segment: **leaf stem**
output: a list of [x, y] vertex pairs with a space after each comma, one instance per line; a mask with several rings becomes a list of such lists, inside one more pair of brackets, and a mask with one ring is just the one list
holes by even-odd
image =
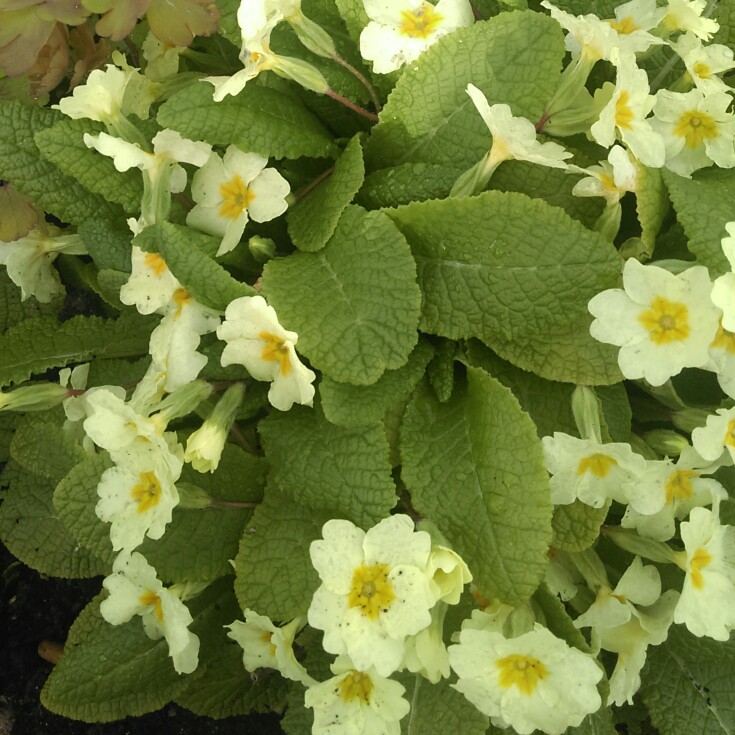
[[334, 166], [331, 166], [293, 195], [293, 203], [297, 202], [305, 196], [331, 175], [334, 170]]
[[332, 57], [335, 62], [339, 64], [348, 71], [365, 87], [369, 94], [376, 112], [379, 113], [382, 108], [378, 97], [376, 91], [370, 82], [358, 69], [353, 66], [338, 54], [336, 54]]
[[242, 433], [237, 425], [233, 423], [233, 424], [230, 428], [230, 433], [234, 440], [247, 452], [256, 456], [261, 456], [257, 450]]
[[256, 508], [260, 503], [220, 500], [212, 497], [211, 502], [211, 506], [234, 508]]
[[339, 94], [331, 88], [327, 88], [325, 94], [336, 101], [352, 110], [363, 117], [373, 122], [377, 123], [379, 119], [377, 115], [367, 110], [352, 102], [345, 97]]
[[415, 676], [415, 683], [412, 698], [410, 711], [411, 713], [407, 728], [406, 735], [413, 735], [413, 731], [417, 709], [418, 694], [421, 683], [421, 678], [418, 672]]

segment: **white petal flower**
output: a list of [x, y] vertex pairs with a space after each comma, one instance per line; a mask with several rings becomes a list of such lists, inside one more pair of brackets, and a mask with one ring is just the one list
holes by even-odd
[[618, 34], [618, 46], [622, 53], [635, 54], [647, 51], [651, 45], [658, 45], [666, 43], [663, 39], [647, 32], [657, 27], [666, 13], [665, 9], [657, 7], [656, 0], [632, 0], [616, 7], [614, 11], [615, 19], [607, 21]]
[[199, 638], [187, 628], [194, 621], [186, 606], [173, 592], [163, 586], [158, 579], [154, 568], [150, 566], [143, 556], [137, 552], [129, 553], [121, 552], [113, 564], [113, 573], [102, 582], [110, 594], [100, 605], [100, 611], [104, 619], [113, 625], [119, 625], [128, 622], [135, 615], [141, 615], [146, 633], [152, 639], [165, 637], [175, 670], [180, 674], [193, 672], [198, 664]]
[[137, 70], [124, 71], [109, 63], [105, 70], [95, 69], [89, 75], [85, 84], [76, 86], [71, 95], [61, 99], [58, 105], [53, 106], [66, 115], [74, 119], [86, 118], [105, 123], [110, 123], [116, 120], [120, 114], [126, 87]]
[[676, 463], [669, 459], [646, 462], [646, 471], [633, 483], [624, 487], [624, 492], [650, 494], [663, 499], [663, 505], [659, 511], [651, 514], [642, 514], [629, 505], [621, 522], [622, 527], [636, 529], [640, 535], [660, 541], [665, 541], [673, 537], [676, 529], [675, 520], [685, 518], [692, 508], [711, 504], [715, 496], [726, 497], [726, 492], [717, 480], [704, 478], [700, 475], [714, 472], [719, 465], [705, 460], [691, 447], [685, 447]]
[[689, 520], [682, 523], [680, 528], [682, 540], [685, 546], [685, 561], [682, 565], [686, 575], [680, 599], [674, 614], [674, 622], [684, 624], [692, 634], [727, 641], [735, 624], [735, 527], [721, 525], [719, 519], [719, 499], [715, 499], [712, 510], [701, 508], [693, 508]]
[[225, 627], [229, 629], [228, 636], [237, 642], [243, 649], [243, 665], [247, 671], [253, 672], [260, 668], [275, 668], [285, 677], [291, 680], [300, 682], [308, 687], [317, 683], [296, 659], [293, 649], [294, 638], [302, 626], [302, 618], [297, 618], [282, 627], [276, 627], [269, 618], [246, 608], [244, 612], [245, 622], [236, 621]]
[[424, 0], [362, 0], [370, 21], [360, 34], [360, 51], [363, 58], [373, 62], [374, 73], [384, 74], [394, 71], [418, 58], [426, 49], [443, 36], [459, 28], [471, 25], [475, 20], [468, 0], [440, 0], [435, 6]]
[[133, 244], [132, 251], [132, 270], [130, 278], [120, 289], [120, 300], [127, 305], [135, 305], [140, 314], [150, 314], [166, 306], [170, 301], [174, 293], [181, 285], [168, 268], [163, 258], [157, 253], [145, 252]]
[[25, 236], [11, 242], [0, 241], [0, 264], [6, 266], [8, 276], [21, 290], [21, 301], [33, 296], [41, 303], [48, 303], [65, 292], [58, 275], [51, 265], [60, 253], [79, 255], [88, 253], [78, 235], [63, 235], [61, 230], [48, 225], [44, 230], [35, 227]]
[[453, 686], [498, 726], [510, 726], [520, 735], [529, 735], [537, 728], [548, 735], [561, 735], [568, 727], [579, 725], [586, 715], [597, 711], [602, 704], [596, 685], [602, 677], [602, 671], [591, 657], [570, 646], [537, 623], [533, 630], [515, 638], [508, 639], [498, 632], [465, 628], [461, 631], [458, 645], [449, 646], [450, 663], [460, 680]]
[[[722, 310], [722, 327], [729, 332], [735, 332], [735, 273], [730, 272], [718, 277], [714, 283], [711, 296], [713, 303]], [[730, 222], [725, 225], [728, 235], [721, 239], [721, 247], [731, 267], [731, 271], [735, 271], [735, 222]]]
[[545, 466], [552, 476], [550, 480], [552, 502], [557, 505], [568, 504], [578, 500], [594, 507], [601, 507], [610, 499], [623, 503], [634, 502], [640, 507], [646, 508], [652, 503], [648, 497], [636, 497], [632, 500], [622, 489], [624, 483], [640, 476], [645, 468], [645, 459], [633, 452], [629, 444], [623, 443], [599, 444], [591, 440], [581, 439], [556, 431], [552, 437], [543, 437], [542, 442]]
[[690, 177], [693, 172], [714, 163], [723, 168], [735, 167], [735, 116], [727, 111], [732, 101], [729, 94], [722, 92], [714, 92], [704, 95], [698, 88], [684, 94], [661, 90], [657, 95], [653, 110], [655, 117], [651, 122], [652, 126], [663, 138], [666, 150], [666, 167], [682, 176]]
[[527, 119], [513, 116], [509, 106], [505, 104], [497, 104], [490, 106], [484, 93], [470, 83], [466, 90], [492, 134], [492, 144], [487, 165], [493, 167], [506, 160], [521, 160], [556, 168], [567, 168], [564, 160], [573, 156], [561, 146], [553, 142], [539, 143], [534, 125]]
[[[709, 348], [710, 360], [706, 368], [715, 372], [721, 389], [731, 398], [735, 398], [735, 333], [724, 328], [721, 321], [716, 335]], [[713, 302], [722, 308], [714, 299], [714, 289], [717, 285], [717, 279], [713, 288]]]
[[415, 532], [413, 521], [406, 515], [396, 515], [385, 519], [365, 533], [347, 520], [329, 520], [322, 529], [324, 540], [313, 541], [310, 547], [311, 560], [323, 582], [314, 595], [308, 614], [310, 626], [325, 631], [323, 645], [326, 651], [337, 654], [346, 653], [362, 672], [373, 666], [381, 676], [388, 676], [398, 668], [403, 658], [405, 638], [427, 627], [431, 621], [430, 609], [437, 603], [426, 570], [431, 544], [430, 536], [424, 532]]
[[730, 457], [735, 463], [735, 408], [719, 409], [707, 418], [705, 426], [694, 429], [692, 433], [692, 442], [695, 449], [704, 459], [715, 462], [720, 459], [724, 450], [728, 451]]
[[710, 302], [711, 283], [706, 268], [696, 265], [677, 276], [655, 265], [643, 265], [633, 258], [626, 261], [623, 272], [624, 289], [609, 289], [590, 299], [588, 307], [595, 319], [590, 327], [590, 334], [599, 341], [620, 346], [618, 362], [623, 375], [629, 379], [645, 378], [651, 385], [659, 386], [686, 367], [702, 367], [709, 359], [708, 349], [717, 331], [720, 311]]
[[699, 38], [691, 32], [687, 32], [678, 38], [672, 47], [683, 60], [688, 73], [696, 87], [705, 94], [713, 92], [727, 92], [730, 88], [717, 75], [729, 70], [735, 67], [735, 61], [733, 51], [726, 46], [719, 44], [712, 44], [704, 46]]
[[149, 351], [154, 365], [165, 374], [164, 388], [169, 393], [195, 380], [207, 362], [207, 357], [197, 351], [202, 335], [214, 331], [220, 323], [220, 318], [217, 312], [198, 303], [186, 289], [180, 288], [173, 293], [161, 323], [152, 331], [149, 343]]
[[450, 677], [450, 669], [448, 653], [443, 639], [444, 621], [448, 607], [446, 603], [439, 601], [431, 610], [431, 624], [414, 635], [408, 636], [405, 640], [404, 656], [400, 668], [419, 674], [435, 684], [442, 679]]
[[241, 0], [237, 13], [237, 19], [241, 32], [241, 36], [244, 42], [262, 38], [264, 33], [268, 32], [283, 20], [288, 21], [300, 15], [301, 9], [301, 0]]
[[299, 336], [295, 333], [284, 329], [279, 323], [275, 310], [267, 304], [261, 296], [237, 298], [227, 306], [225, 320], [217, 330], [217, 337], [227, 343], [221, 358], [223, 366], [235, 363], [242, 364], [256, 380], [273, 381], [267, 397], [274, 407], [284, 411], [289, 410], [294, 403], [312, 405], [315, 390], [312, 384], [316, 377], [315, 373], [301, 363], [294, 349]]
[[668, 5], [663, 22], [664, 29], [669, 32], [684, 31], [690, 32], [702, 40], [708, 41], [719, 29], [719, 23], [712, 18], [702, 17], [708, 6], [707, 0], [668, 0]]
[[448, 604], [453, 605], [458, 603], [465, 586], [472, 581], [472, 574], [463, 559], [453, 550], [441, 545], [433, 545], [430, 553], [427, 566], [427, 573], [430, 579], [431, 588], [438, 599]]
[[314, 710], [313, 735], [401, 735], [400, 720], [408, 714], [410, 706], [403, 696], [405, 689], [400, 683], [385, 678], [371, 668], [365, 671], [356, 670], [346, 656], [339, 656], [331, 667], [335, 676], [328, 680], [310, 687], [305, 693], [304, 702], [305, 706]]
[[285, 212], [288, 206], [286, 199], [290, 191], [289, 183], [273, 168], [266, 168], [267, 158], [254, 153], [245, 153], [232, 144], [227, 149], [223, 159], [213, 153], [204, 166], [195, 173], [192, 183], [192, 197], [197, 203], [187, 216], [187, 224], [203, 231], [223, 238], [217, 253], [221, 255], [234, 249], [241, 237], [249, 218], [257, 222], [270, 221]]
[[633, 153], [644, 165], [656, 168], [663, 166], [665, 158], [664, 142], [660, 135], [652, 129], [646, 118], [653, 107], [656, 98], [649, 94], [649, 86], [646, 72], [636, 66], [634, 59], [627, 57], [621, 57], [618, 67], [614, 92], [611, 98], [600, 114], [598, 121], [591, 126], [590, 133], [599, 144], [607, 148], [613, 144], [618, 136], [623, 140]]
[[609, 205], [613, 205], [618, 203], [625, 193], [637, 191], [637, 170], [626, 149], [618, 145], [614, 145], [610, 150], [607, 161], [589, 167], [585, 169], [575, 166], [570, 166], [571, 171], [588, 175], [576, 183], [572, 191], [573, 196], [586, 197], [603, 197]]
[[181, 447], [173, 441], [166, 442], [138, 442], [131, 445], [123, 452], [117, 453], [117, 465], [106, 470], [101, 477], [97, 490], [100, 499], [96, 506], [96, 514], [102, 521], [111, 523], [110, 534], [113, 550], [131, 551], [141, 544], [146, 536], [157, 540], [164, 534], [166, 525], [171, 521], [173, 508], [178, 505], [179, 497], [175, 484], [180, 475], [183, 463]]

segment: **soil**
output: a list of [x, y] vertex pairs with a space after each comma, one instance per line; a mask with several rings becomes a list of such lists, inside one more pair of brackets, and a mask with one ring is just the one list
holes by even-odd
[[38, 655], [38, 647], [41, 642], [48, 641], [63, 644], [67, 631], [80, 611], [100, 589], [101, 578], [89, 580], [65, 580], [45, 577], [16, 560], [4, 546], [0, 545], [0, 678], [0, 735], [161, 735], [282, 735], [278, 715], [253, 715], [216, 720], [197, 716], [173, 704], [149, 715], [103, 724], [91, 724], [73, 721], [52, 714], [40, 704], [39, 694], [53, 666]]

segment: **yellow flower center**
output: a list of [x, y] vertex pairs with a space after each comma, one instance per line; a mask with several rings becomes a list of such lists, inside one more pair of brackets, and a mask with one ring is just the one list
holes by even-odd
[[236, 174], [232, 179], [220, 185], [219, 189], [222, 200], [219, 211], [219, 216], [233, 219], [237, 219], [253, 200], [255, 197], [254, 193], [246, 186], [239, 174]]
[[720, 349], [724, 349], [731, 354], [735, 354], [735, 334], [724, 329], [720, 320], [720, 322], [717, 333], [711, 345], [712, 348]]
[[154, 615], [161, 624], [164, 618], [161, 601], [159, 596], [155, 592], [148, 590], [141, 595], [139, 599], [140, 603], [147, 606], [153, 606], [154, 610]]
[[133, 487], [131, 491], [131, 495], [133, 499], [138, 505], [137, 512], [141, 514], [146, 512], [158, 504], [161, 497], [162, 491], [160, 482], [153, 471], [139, 473], [139, 481]]
[[627, 35], [639, 30], [639, 26], [636, 25], [631, 15], [624, 18], [618, 21], [609, 20], [608, 22], [614, 30], [621, 34]]
[[424, 2], [420, 8], [415, 11], [402, 11], [399, 32], [404, 35], [414, 38], [425, 39], [435, 33], [443, 18], [430, 3]]
[[193, 298], [187, 290], [183, 288], [179, 288], [174, 291], [171, 298], [177, 307], [177, 311], [173, 319], [178, 319], [181, 315], [184, 307], [193, 301]]
[[261, 353], [261, 359], [271, 362], [278, 362], [280, 373], [284, 377], [289, 375], [292, 369], [288, 348], [284, 340], [273, 334], [264, 331], [259, 333], [259, 338], [265, 343]]
[[261, 632], [260, 638], [262, 642], [269, 645], [269, 652], [271, 656], [276, 656], [276, 646], [272, 642], [272, 632], [265, 630]]
[[390, 568], [385, 564], [376, 563], [371, 565], [362, 564], [354, 570], [347, 604], [351, 608], [360, 608], [362, 614], [372, 620], [376, 620], [379, 616], [381, 611], [386, 611], [396, 598], [396, 594], [387, 578]]
[[697, 110], [690, 110], [681, 115], [673, 130], [674, 134], [680, 137], [684, 137], [686, 146], [693, 149], [700, 147], [705, 140], [711, 140], [719, 136], [718, 125], [714, 118], [708, 114]]
[[638, 315], [638, 320], [649, 333], [650, 338], [656, 345], [663, 345], [684, 340], [690, 335], [690, 329], [688, 321], [688, 310], [685, 304], [670, 301], [664, 298], [656, 296], [652, 301], [651, 308]]
[[690, 575], [693, 586], [698, 590], [704, 589], [704, 579], [701, 570], [711, 563], [714, 558], [704, 548], [700, 547], [696, 551], [692, 557], [690, 564]]
[[711, 69], [708, 65], [703, 62], [699, 62], [693, 65], [693, 73], [701, 79], [707, 80], [712, 78], [712, 73]]
[[539, 681], [547, 677], [549, 672], [541, 661], [532, 657], [514, 654], [497, 660], [496, 664], [499, 669], [499, 685], [505, 689], [515, 686], [519, 689], [521, 693], [528, 696], [532, 695]]
[[727, 432], [724, 443], [730, 446], [735, 447], [735, 419], [731, 419], [728, 423]]
[[166, 263], [160, 255], [156, 253], [146, 253], [144, 256], [144, 263], [147, 268], [153, 271], [154, 274], [158, 277], [162, 276], [168, 269]]
[[625, 89], [620, 94], [615, 106], [615, 120], [617, 127], [627, 130], [633, 129], [631, 124], [635, 116], [633, 111], [629, 103], [630, 95]]
[[594, 453], [581, 459], [578, 465], [577, 473], [578, 477], [590, 471], [595, 477], [600, 478], [606, 477], [612, 467], [618, 464], [615, 459], [607, 455], [599, 453]]
[[344, 702], [350, 702], [357, 699], [367, 705], [369, 704], [372, 692], [374, 686], [369, 675], [365, 673], [356, 671], [352, 671], [343, 678], [339, 684], [339, 690], [340, 696]]
[[611, 192], [617, 191], [613, 176], [604, 172], [599, 175], [599, 180], [605, 190]]
[[666, 497], [666, 503], [670, 504], [675, 500], [682, 500], [690, 498], [693, 494], [693, 489], [691, 479], [700, 475], [692, 470], [676, 470], [668, 478], [664, 486]]

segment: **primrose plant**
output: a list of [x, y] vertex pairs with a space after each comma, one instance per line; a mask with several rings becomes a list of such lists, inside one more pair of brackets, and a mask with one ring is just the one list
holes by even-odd
[[40, 697], [52, 712], [89, 723], [151, 712], [172, 701], [200, 715], [219, 718], [272, 710], [288, 735], [611, 733], [686, 735], [735, 730], [731, 636], [735, 621], [735, 186], [732, 2], [699, 0], [560, 1], [478, 0], [153, 0], [129, 4], [83, 0], [73, 7], [31, 0], [0, 11], [0, 324], [1, 540], [20, 561], [50, 576], [99, 579], [99, 592], [80, 613]]

